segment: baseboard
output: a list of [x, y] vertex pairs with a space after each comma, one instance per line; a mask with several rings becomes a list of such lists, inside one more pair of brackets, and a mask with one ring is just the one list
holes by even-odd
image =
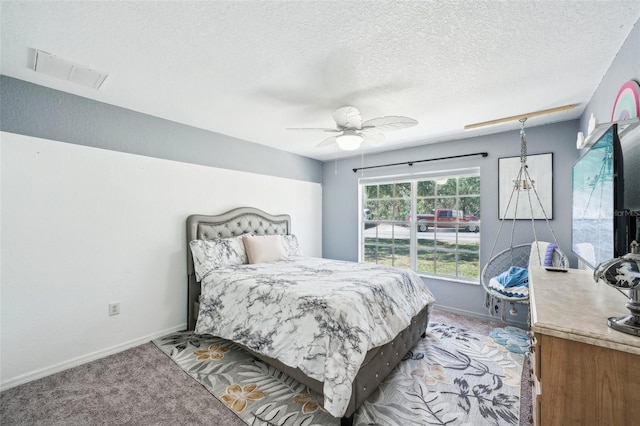
[[511, 325], [527, 329], [529, 324], [519, 321], [509, 321], [504, 324], [499, 316], [492, 316], [489, 314], [481, 314], [477, 312], [460, 309], [442, 305], [434, 304], [434, 308], [451, 313], [456, 314], [487, 320], [493, 321], [500, 325]]
[[152, 340], [174, 332], [186, 330], [188, 324], [184, 323], [179, 325], [160, 331], [138, 338], [107, 348], [66, 361], [41, 369], [12, 378], [0, 384], [0, 392], [19, 385], [39, 379], [95, 360], [147, 343]]

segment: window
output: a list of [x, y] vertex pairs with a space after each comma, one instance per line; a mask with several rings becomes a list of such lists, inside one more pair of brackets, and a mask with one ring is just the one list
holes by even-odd
[[480, 273], [479, 251], [480, 243], [480, 173], [475, 169], [471, 171], [458, 171], [444, 175], [435, 175], [406, 178], [382, 179], [361, 179], [360, 184], [361, 203], [363, 210], [361, 232], [360, 261], [413, 269], [421, 274], [474, 282], [478, 282]]

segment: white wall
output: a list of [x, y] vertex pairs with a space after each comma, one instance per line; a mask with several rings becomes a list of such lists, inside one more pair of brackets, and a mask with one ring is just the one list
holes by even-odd
[[[273, 214], [288, 213], [292, 218], [292, 232], [297, 235], [305, 254], [321, 257], [322, 191], [321, 184], [171, 161], [1, 132], [1, 269], [0, 296], [1, 355], [0, 388], [4, 389], [141, 343], [186, 326], [186, 265], [185, 219], [190, 214], [216, 214], [239, 206], [254, 206]], [[121, 315], [108, 316], [108, 303], [120, 302]]]

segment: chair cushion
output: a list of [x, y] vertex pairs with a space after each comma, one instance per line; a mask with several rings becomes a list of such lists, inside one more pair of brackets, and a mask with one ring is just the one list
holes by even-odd
[[523, 286], [528, 286], [528, 273], [527, 269], [515, 266], [512, 266], [506, 271], [494, 278], [505, 288]]
[[515, 266], [512, 266], [506, 271], [497, 276], [490, 279], [489, 284], [490, 288], [500, 293], [510, 297], [520, 297], [524, 298], [528, 297], [529, 292], [528, 285], [528, 273], [527, 269]]

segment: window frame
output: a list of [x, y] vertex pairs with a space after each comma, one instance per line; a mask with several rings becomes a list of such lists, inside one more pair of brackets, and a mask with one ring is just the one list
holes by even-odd
[[[370, 177], [363, 177], [358, 179], [358, 211], [360, 212], [358, 220], [358, 262], [364, 262], [365, 252], [364, 218], [362, 212], [368, 207], [364, 205], [364, 195], [365, 187], [371, 185], [411, 183], [411, 223], [417, 224], [416, 220], [418, 200], [418, 181], [435, 180], [442, 177], [457, 178], [474, 176], [480, 178], [480, 167], [474, 167], [461, 169], [443, 170], [410, 174]], [[478, 278], [457, 277], [417, 271], [418, 261], [418, 235], [417, 226], [409, 226], [409, 257], [409, 268], [421, 276], [446, 281], [457, 282], [474, 285], [480, 285], [481, 267], [480, 263], [481, 247], [481, 226], [478, 235]], [[455, 199], [458, 207], [460, 200], [459, 187], [456, 187]], [[456, 227], [455, 244], [459, 243], [460, 228]], [[480, 201], [481, 189], [475, 194], [464, 194], [463, 197], [470, 196], [477, 196]], [[460, 253], [456, 249], [456, 270], [460, 262], [457, 258]]]

